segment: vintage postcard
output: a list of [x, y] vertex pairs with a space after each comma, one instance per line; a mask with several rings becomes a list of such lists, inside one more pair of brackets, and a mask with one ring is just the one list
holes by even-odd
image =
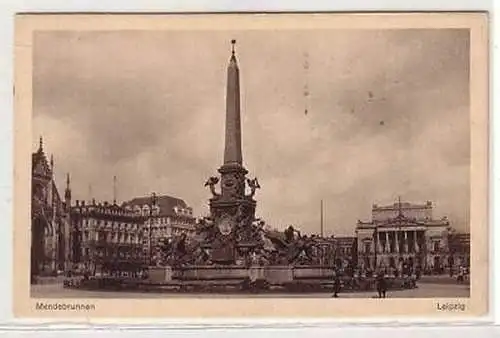
[[16, 317], [59, 318], [243, 318], [292, 317], [318, 318], [431, 317], [435, 320], [483, 316], [488, 313], [488, 19], [485, 13], [423, 14], [381, 14], [18, 15], [16, 19], [15, 54], [15, 142], [14, 309]]

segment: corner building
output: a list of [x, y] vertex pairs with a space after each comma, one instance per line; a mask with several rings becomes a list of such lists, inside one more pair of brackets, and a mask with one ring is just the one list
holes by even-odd
[[86, 205], [84, 201], [79, 201], [71, 208], [72, 234], [72, 242], [71, 255], [74, 266], [94, 273], [98, 272], [108, 272], [117, 271], [138, 272], [146, 262], [142, 252], [143, 230], [144, 218], [114, 203], [96, 203], [94, 199], [90, 204]]
[[143, 228], [142, 247], [143, 255], [151, 261], [158, 255], [157, 251], [160, 240], [165, 239], [171, 239], [185, 233], [190, 238], [194, 237], [196, 220], [193, 214], [193, 209], [182, 199], [166, 195], [162, 195], [156, 196], [154, 195], [150, 197], [138, 197], [126, 202], [122, 204], [123, 208], [128, 212], [143, 219]]

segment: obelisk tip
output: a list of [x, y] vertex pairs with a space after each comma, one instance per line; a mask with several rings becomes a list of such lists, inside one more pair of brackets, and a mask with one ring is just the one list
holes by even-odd
[[234, 39], [231, 40], [232, 48], [232, 53], [234, 56], [235, 52], [235, 48], [236, 40]]

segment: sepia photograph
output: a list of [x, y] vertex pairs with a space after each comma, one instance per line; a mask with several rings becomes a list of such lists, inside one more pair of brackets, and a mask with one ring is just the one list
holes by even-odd
[[[412, 315], [411, 302], [423, 313], [467, 314], [486, 312], [488, 258], [487, 181], [488, 132], [486, 15], [477, 14], [391, 15], [211, 15], [167, 15], [112, 18], [104, 16], [21, 16], [17, 22], [16, 87], [17, 118], [16, 141], [16, 193], [15, 255], [21, 312], [49, 315], [65, 311], [87, 316], [103, 307], [100, 302], [158, 307], [161, 302], [182, 301], [186, 314], [196, 315], [222, 301], [240, 305], [215, 312], [245, 315], [241, 309], [258, 299], [249, 315], [281, 314], [279, 301], [291, 302], [298, 313], [303, 302], [311, 315], [326, 303], [331, 317], [340, 305], [348, 315], [361, 315], [364, 307]], [[205, 302], [195, 311], [188, 302]]]

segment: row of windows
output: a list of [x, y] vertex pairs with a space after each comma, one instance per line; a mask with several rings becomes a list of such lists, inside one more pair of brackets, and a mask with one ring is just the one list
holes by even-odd
[[[123, 223], [112, 221], [99, 220], [91, 219], [84, 219], [81, 223], [83, 227], [102, 227], [122, 229], [137, 230], [141, 229], [144, 224], [134, 223]], [[157, 218], [156, 217], [147, 220], [145, 224], [146, 226], [150, 225], [157, 225], [161, 227], [180, 225], [183, 226], [189, 226], [192, 224], [181, 222], [177, 222], [175, 221], [171, 223], [171, 220], [168, 216], [167, 218], [163, 217]]]
[[141, 208], [140, 206], [136, 206], [132, 208], [128, 206], [127, 205], [126, 210], [133, 211], [134, 211], [136, 215], [146, 216], [155, 215], [159, 215], [160, 211], [160, 208], [157, 206], [153, 206], [152, 209], [147, 205], [145, 205]]
[[[146, 216], [150, 216], [151, 215], [156, 216], [160, 214], [160, 210], [159, 206], [156, 205], [151, 207], [147, 204], [142, 206], [142, 207], [137, 205], [133, 207], [128, 206], [124, 208], [129, 211], [134, 211], [136, 215]], [[181, 208], [177, 206], [174, 209], [175, 214], [180, 215], [188, 216], [192, 216], [193, 213], [191, 208]]]
[[94, 226], [112, 228], [126, 230], [124, 229], [133, 230], [138, 230], [142, 227], [140, 224], [136, 223], [123, 223], [111, 221], [107, 221], [91, 219], [85, 219], [81, 221], [84, 228], [89, 227], [96, 227]]
[[88, 231], [84, 231], [82, 235], [83, 242], [84, 241], [94, 240], [103, 241], [114, 243], [140, 243], [141, 237], [137, 235], [132, 234], [120, 233], [110, 232], [112, 233], [91, 233]]
[[[158, 233], [165, 233], [180, 234], [184, 232], [189, 233], [194, 232], [194, 229], [175, 228], [171, 227], [152, 227], [151, 230], [153, 234]], [[149, 230], [151, 229], [146, 228], [145, 231], [145, 233], [149, 233]]]
[[148, 225], [150, 224], [155, 225], [155, 224], [161, 226], [171, 226], [180, 225], [182, 226], [191, 225], [191, 223], [182, 222], [176, 221], [178, 220], [173, 220], [168, 217], [167, 218], [161, 217], [158, 218], [154, 217], [156, 218], [151, 218], [146, 220], [145, 224]]
[[166, 224], [170, 224], [170, 218], [151, 218], [146, 221], [146, 224], [159, 224], [157, 225]]
[[174, 207], [174, 212], [179, 215], [192, 216], [192, 209], [190, 208], [185, 209], [181, 208], [177, 207]]
[[104, 215], [117, 215], [122, 216], [133, 217], [136, 215], [128, 210], [112, 208], [108, 208], [109, 204], [89, 205], [85, 206], [84, 200], [81, 204], [76, 200], [76, 207], [73, 208], [74, 211], [81, 214], [88, 214], [90, 213]]
[[[137, 257], [142, 256], [142, 250], [138, 249], [140, 250], [135, 250], [131, 252], [127, 251], [128, 252], [112, 252], [108, 251], [108, 252], [101, 250], [97, 250], [92, 252], [96, 256], [101, 258], [107, 256], [121, 258]], [[91, 252], [89, 248], [84, 248], [82, 253], [85, 259], [86, 258], [90, 258], [91, 256]]]
[[350, 255], [352, 251], [352, 248], [339, 248], [340, 254], [345, 255]]

